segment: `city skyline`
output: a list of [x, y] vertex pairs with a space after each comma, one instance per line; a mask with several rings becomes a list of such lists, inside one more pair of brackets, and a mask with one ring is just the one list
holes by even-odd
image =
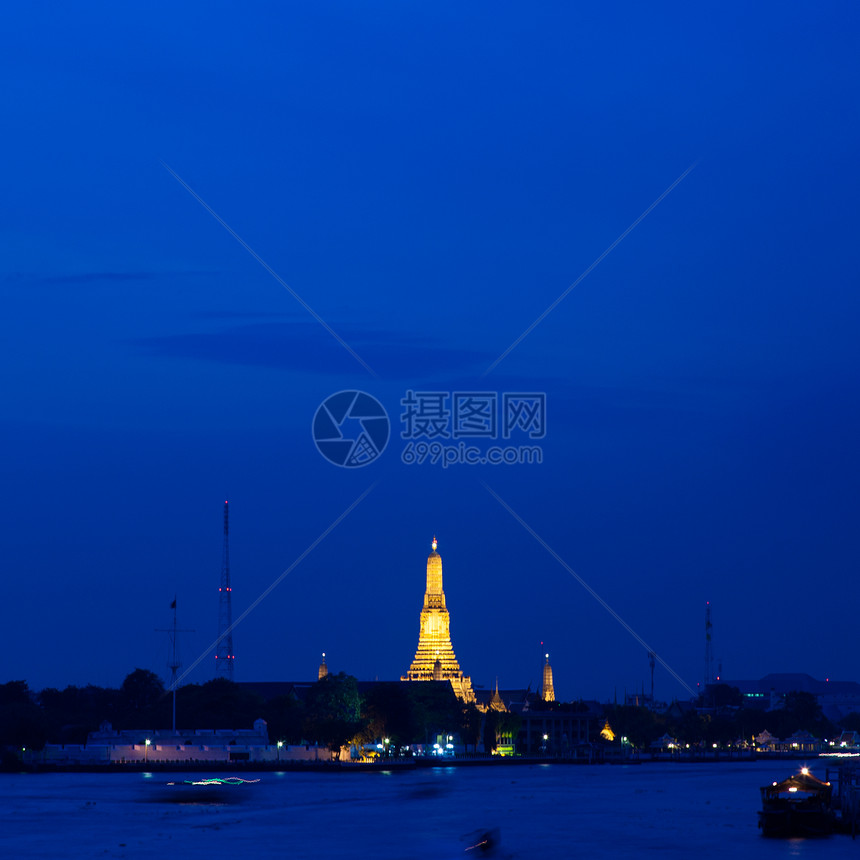
[[[550, 667], [550, 656], [547, 643], [541, 639], [537, 645], [539, 667], [537, 672], [525, 679], [512, 677], [510, 672], [500, 669], [492, 680], [478, 680], [466, 687], [469, 692], [473, 686], [476, 690], [491, 690], [494, 685], [498, 688], [500, 675], [506, 679], [501, 688], [523, 689], [527, 687], [536, 693], [540, 692], [548, 681], [550, 689], [554, 687], [552, 671]], [[177, 687], [187, 683], [200, 683], [224, 676], [223, 672], [219, 671], [217, 662], [218, 644], [221, 640], [220, 635], [215, 637], [210, 644], [195, 655], [189, 654], [184, 666], [181, 661], [177, 667], [180, 671]], [[641, 678], [631, 683], [625, 683], [622, 690], [616, 684], [610, 692], [596, 693], [588, 695], [576, 690], [570, 692], [571, 683], [562, 682], [562, 689], [568, 691], [558, 700], [567, 701], [582, 699], [606, 702], [615, 700], [624, 702], [629, 697], [650, 696], [650, 683], [644, 674]], [[656, 688], [655, 701], [659, 702], [663, 701], [668, 702], [677, 699], [685, 699], [704, 690], [704, 671], [701, 678], [690, 678], [690, 683], [695, 686], [694, 690], [683, 690], [673, 685], [669, 677], [664, 678], [663, 688], [674, 691], [670, 694], [660, 694], [660, 684]], [[319, 673], [319, 664], [312, 671], [286, 676], [266, 677], [258, 676], [251, 668], [247, 677], [238, 677], [234, 679], [241, 682], [297, 680], [313, 680], [314, 671]], [[155, 628], [155, 632], [161, 634], [169, 633], [167, 670], [172, 670], [172, 663], [177, 659], [173, 650], [175, 639], [177, 650], [182, 651], [181, 639], [173, 633], [173, 628]], [[717, 659], [711, 669], [711, 682], [719, 683], [725, 680], [731, 682], [731, 678], [747, 677], [742, 669], [730, 676], [716, 673], [723, 672], [721, 659]], [[713, 629], [710, 623], [710, 612], [701, 615], [703, 620], [701, 641], [702, 651], [704, 656], [703, 663], [707, 661], [708, 650], [707, 645], [708, 631]], [[351, 662], [348, 657], [345, 665], [334, 665], [331, 671], [351, 674], [362, 680], [370, 680], [350, 668], [357, 660], [353, 654]], [[421, 646], [428, 633], [425, 629], [424, 615], [422, 612], [421, 635], [419, 650], [407, 675], [411, 677], [413, 670], [418, 671], [418, 656], [422, 653], [422, 647], [426, 650], [430, 645]], [[431, 549], [427, 573], [427, 593], [429, 594], [431, 587], [430, 559], [439, 559], [441, 553], [437, 553], [438, 538], [434, 535], [430, 545]], [[134, 667], [137, 668], [147, 668], [163, 678], [166, 687], [170, 687], [169, 675], [172, 673], [156, 666]], [[455, 671], [453, 677], [461, 677], [466, 673], [461, 671], [456, 659], [451, 652]], [[255, 601], [245, 615], [236, 620], [241, 624], [254, 610], [259, 601]], [[322, 664], [326, 666], [328, 671], [327, 659], [331, 659], [332, 654], [324, 651], [320, 655]], [[441, 591], [441, 564], [437, 575], [440, 580], [440, 594], [442, 594], [442, 608], [447, 618], [444, 595]], [[186, 635], [197, 633], [192, 629], [181, 629], [182, 638], [193, 638]], [[389, 681], [397, 680], [397, 677], [382, 677], [377, 674], [372, 680]], [[169, 609], [176, 614], [178, 598], [174, 597]], [[828, 678], [820, 680], [832, 681], [853, 681], [853, 678]], [[790, 674], [789, 667], [773, 670], [778, 674], [783, 673]], [[218, 588], [218, 612], [221, 613], [221, 588]], [[529, 660], [514, 660], [518, 666], [528, 665]], [[186, 667], [193, 655], [194, 659], [190, 672]], [[82, 686], [94, 682], [90, 679], [76, 685]], [[108, 683], [103, 686], [119, 686], [120, 678], [114, 684]], [[449, 650], [451, 641], [444, 633], [442, 638], [447, 639]], [[616, 635], [628, 635], [619, 628]], [[66, 686], [63, 683], [43, 686]], [[408, 680], [406, 676], [401, 676], [400, 681]], [[232, 630], [237, 629], [235, 625], [230, 628], [232, 639]], [[425, 593], [425, 611], [428, 597]], [[468, 620], [462, 619], [465, 627]], [[650, 652], [645, 652], [646, 661]], [[459, 689], [456, 685], [458, 683], [455, 679], [455, 690]], [[616, 619], [624, 625], [623, 619]], [[709, 601], [705, 608], [710, 609]], [[471, 680], [467, 677], [467, 686]], [[762, 674], [772, 674], [768, 671]], [[447, 679], [447, 673], [442, 678]], [[350, 631], [353, 635], [357, 631]], [[662, 655], [658, 655], [662, 662]], [[815, 672], [808, 673], [815, 676]], [[667, 667], [672, 672], [671, 667]]]
[[[181, 8], [156, 2], [143, 11], [87, 3], [73, 8], [15, 7], [7, 16], [4, 205], [2, 209], [0, 475], [6, 622], [0, 681], [25, 679], [34, 687], [118, 683], [137, 666], [167, 675], [170, 601], [178, 600], [182, 664], [188, 668], [217, 638], [224, 501], [229, 498], [232, 618], [268, 594], [234, 630], [236, 680], [311, 678], [324, 650], [331, 668], [366, 678], [400, 678], [413, 655], [429, 537], [438, 535], [458, 661], [476, 685], [538, 688], [546, 650], [551, 653], [556, 698], [607, 698], [650, 682], [649, 650], [656, 652], [655, 693], [662, 700], [688, 696], [705, 673], [705, 602], [713, 608], [713, 657], [728, 678], [792, 672], [855, 680], [850, 638], [858, 597], [856, 530], [860, 476], [860, 294], [856, 291], [860, 126], [855, 110], [857, 5], [651, 9], [632, 4], [529, 11], [508, 5], [402, 7], [395, 4]], [[185, 678], [196, 683], [215, 676], [211, 654]]]

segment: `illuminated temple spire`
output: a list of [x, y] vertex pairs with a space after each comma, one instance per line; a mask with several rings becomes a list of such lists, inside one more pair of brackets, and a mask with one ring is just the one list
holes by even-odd
[[552, 669], [549, 660], [549, 654], [546, 652], [545, 657], [546, 661], [543, 670], [543, 679], [541, 691], [541, 697], [544, 701], [551, 702], [555, 700]]
[[443, 589], [441, 556], [437, 553], [437, 541], [435, 535], [431, 544], [432, 550], [427, 559], [426, 586], [423, 607], [420, 614], [419, 642], [415, 657], [407, 673], [401, 680], [412, 681], [449, 680], [458, 698], [467, 702], [475, 701], [470, 679], [462, 673], [453, 649], [450, 636], [450, 620]]
[[326, 657], [325, 652], [323, 652], [321, 661], [318, 672], [318, 680], [321, 680], [328, 675], [328, 668], [326, 662]]
[[498, 676], [496, 679], [495, 690], [491, 696], [488, 706], [488, 710], [503, 712], [507, 712], [507, 709], [500, 695], [498, 685]]

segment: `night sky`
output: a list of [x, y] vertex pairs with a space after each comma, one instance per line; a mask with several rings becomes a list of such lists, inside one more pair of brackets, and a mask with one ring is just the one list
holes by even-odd
[[[789, 671], [855, 681], [858, 585], [858, 322], [860, 11], [855, 3], [655, 5], [458, 3], [172, 4], [34, 4], [7, 8], [3, 30], [2, 314], [0, 321], [3, 634], [0, 680], [26, 679], [33, 688], [92, 683], [115, 687], [137, 666], [167, 675], [169, 606], [176, 595], [186, 667], [217, 637], [222, 502], [230, 500], [234, 615], [238, 616], [368, 488], [374, 488], [235, 630], [236, 680], [312, 680], [324, 650], [330, 667], [367, 679], [398, 679], [414, 656], [430, 539], [438, 535], [455, 652], [476, 686], [536, 687], [545, 648], [551, 652], [558, 698], [608, 698], [649, 683], [647, 652], [488, 490], [492, 490], [694, 689], [704, 676], [704, 603], [713, 604], [714, 656], [729, 679]], [[400, 399], [408, 392], [545, 392], [546, 422], [541, 465], [404, 465]], [[391, 417], [391, 440], [379, 459], [361, 468], [338, 468], [316, 451], [310, 428], [320, 402], [339, 390], [366, 390]], [[500, 364], [485, 371], [690, 166], [694, 168]], [[173, 170], [371, 369], [371, 374], [171, 174]], [[665, 668], [657, 667], [657, 698], [689, 695]], [[215, 676], [211, 654], [185, 680], [201, 682]]]

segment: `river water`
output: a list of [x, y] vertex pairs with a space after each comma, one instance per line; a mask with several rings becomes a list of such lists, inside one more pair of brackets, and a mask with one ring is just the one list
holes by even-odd
[[[839, 834], [823, 840], [772, 840], [761, 837], [757, 828], [759, 786], [786, 777], [796, 770], [795, 762], [689, 764], [660, 763], [625, 766], [535, 766], [472, 767], [377, 773], [265, 773], [244, 775], [261, 782], [230, 789], [234, 803], [169, 803], [168, 774], [0, 774], [0, 858], [245, 858], [469, 858], [694, 858], [860, 858], [860, 842]], [[467, 851], [476, 833], [498, 827], [499, 845], [493, 852]], [[200, 779], [199, 775], [177, 774], [175, 780]], [[812, 771], [824, 778], [823, 766]]]

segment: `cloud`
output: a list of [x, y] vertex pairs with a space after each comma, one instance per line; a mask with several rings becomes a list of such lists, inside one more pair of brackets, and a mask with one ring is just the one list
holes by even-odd
[[[703, 374], [655, 372], [644, 374], [613, 366], [570, 366], [554, 361], [549, 369], [533, 362], [511, 362], [487, 376], [481, 376], [496, 354], [477, 347], [454, 344], [430, 334], [334, 325], [335, 330], [384, 380], [401, 381], [411, 386], [434, 386], [440, 390], [552, 390], [554, 409], [564, 406], [581, 420], [584, 411], [700, 410], [704, 408], [723, 408], [750, 385], [750, 379]], [[160, 357], [266, 368], [324, 376], [351, 374], [365, 375], [364, 369], [316, 323], [290, 313], [216, 311], [195, 314], [193, 319], [210, 320], [217, 329], [137, 339], [132, 342], [143, 354]]]
[[192, 271], [184, 270], [180, 271], [159, 272], [145, 271], [129, 272], [103, 271], [68, 274], [41, 275], [16, 273], [5, 277], [5, 283], [13, 285], [17, 283], [23, 286], [68, 286], [85, 285], [106, 282], [122, 283], [160, 280], [168, 277], [208, 275], [212, 272]]
[[[351, 356], [318, 326], [302, 321], [278, 322], [270, 321], [231, 326], [218, 331], [189, 333], [139, 339], [133, 342], [147, 354], [180, 359], [188, 359], [263, 367], [320, 374], [341, 374], [355, 371], [364, 372]], [[381, 377], [391, 379], [417, 379], [435, 378], [452, 373], [475, 376], [492, 360], [488, 352], [448, 345], [427, 336], [380, 330], [370, 331], [335, 327], [339, 334]], [[232, 318], [227, 312], [223, 318]]]
[[299, 317], [304, 317], [304, 312], [299, 310], [293, 311], [244, 311], [222, 310], [220, 311], [203, 311], [192, 314], [190, 318], [197, 319], [231, 320], [272, 319], [288, 319], [293, 320]]

